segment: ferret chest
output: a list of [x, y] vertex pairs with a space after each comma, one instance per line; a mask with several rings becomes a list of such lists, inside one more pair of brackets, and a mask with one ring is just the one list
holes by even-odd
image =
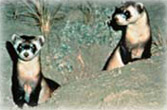
[[147, 27], [138, 26], [134, 27], [133, 25], [133, 27], [129, 27], [126, 34], [125, 38], [126, 40], [125, 39], [127, 47], [131, 49], [134, 48], [139, 48], [143, 47], [150, 37], [150, 32], [148, 27], [146, 26]]
[[17, 67], [18, 73], [18, 77], [21, 79], [25, 80], [29, 80], [36, 81], [37, 80], [40, 73], [40, 64], [38, 60], [39, 59], [34, 58], [36, 59], [32, 59], [31, 61], [19, 61]]

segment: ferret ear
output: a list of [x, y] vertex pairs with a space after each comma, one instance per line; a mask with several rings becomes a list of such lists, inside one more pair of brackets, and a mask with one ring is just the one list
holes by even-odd
[[116, 13], [120, 11], [120, 8], [116, 7], [115, 8], [114, 12]]
[[20, 36], [16, 34], [13, 34], [11, 38], [13, 43], [17, 40], [20, 39]]
[[118, 10], [119, 9], [116, 5], [115, 8], [115, 10]]
[[142, 13], [144, 9], [144, 4], [139, 2], [135, 4], [137, 5], [136, 6], [139, 13]]
[[45, 39], [43, 35], [39, 35], [38, 38], [39, 36], [39, 40], [42, 46], [44, 45]]

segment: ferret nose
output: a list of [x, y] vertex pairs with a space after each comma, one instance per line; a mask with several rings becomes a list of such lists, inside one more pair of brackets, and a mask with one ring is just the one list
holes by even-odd
[[29, 55], [26, 51], [24, 54], [25, 57], [28, 57]]

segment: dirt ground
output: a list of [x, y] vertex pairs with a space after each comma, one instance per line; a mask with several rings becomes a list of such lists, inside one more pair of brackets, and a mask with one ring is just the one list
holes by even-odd
[[[36, 107], [32, 108], [25, 105], [23, 109], [42, 109], [67, 110], [71, 110], [76, 109], [81, 110], [85, 109], [107, 110], [111, 110], [111, 108], [114, 110], [161, 110], [158, 108], [162, 108], [165, 104], [166, 94], [166, 83], [165, 79], [166, 71], [164, 70], [165, 58], [166, 54], [162, 54], [155, 56], [154, 55], [151, 59], [138, 61], [127, 65], [125, 67], [108, 72], [104, 72], [98, 71], [95, 73], [89, 73], [94, 75], [88, 76], [90, 75], [78, 79], [80, 80], [69, 80], [65, 83], [59, 82], [62, 87], [55, 91], [53, 95], [49, 100], [49, 101]], [[3, 85], [1, 85], [1, 95], [2, 103], [1, 107], [6, 109], [10, 109], [14, 110], [18, 109], [13, 102], [10, 89], [11, 83], [10, 78], [11, 74], [9, 72], [11, 69], [10, 66], [7, 73], [6, 71], [1, 80]]]
[[[55, 35], [51, 36], [50, 45], [50, 51], [48, 51], [48, 46], [47, 44], [43, 47], [41, 57], [42, 65], [42, 69], [45, 76], [59, 83], [61, 87], [55, 91], [51, 98], [45, 103], [32, 108], [25, 105], [24, 108], [26, 110], [47, 110], [45, 109], [52, 110], [162, 110], [166, 104], [166, 73], [165, 69], [167, 64], [165, 63], [167, 54], [165, 52], [166, 46], [160, 44], [162, 39], [158, 39], [158, 46], [153, 45], [152, 50], [153, 55], [150, 59], [137, 61], [129, 64], [121, 68], [115, 69], [111, 71], [101, 71], [104, 64], [108, 55], [112, 52], [114, 46], [120, 38], [118, 34], [114, 33], [114, 38], [112, 38], [110, 43], [106, 42], [99, 44], [96, 43], [88, 45], [80, 43], [74, 40], [69, 39], [59, 35], [61, 42], [59, 42], [56, 36], [58, 32], [64, 29], [64, 20], [57, 25], [59, 25], [55, 30]], [[1, 19], [2, 26], [1, 24], [0, 49], [1, 49], [0, 58], [1, 58], [0, 65], [0, 96], [1, 101], [0, 105], [0, 109], [5, 110], [3, 109], [17, 110], [19, 109], [14, 103], [12, 99], [11, 88], [12, 62], [9, 56], [5, 47], [6, 41], [11, 41], [11, 35], [16, 32], [25, 33], [29, 33], [37, 35], [40, 34], [39, 29], [24, 25], [19, 23], [21, 22], [12, 20], [5, 16], [7, 12], [1, 14], [2, 21]], [[153, 31], [154, 41], [157, 41], [156, 38], [161, 37], [166, 38], [166, 34], [163, 33], [165, 29], [164, 23], [167, 23], [162, 20], [162, 16], [164, 17], [164, 6], [161, 2], [160, 4], [147, 4]], [[68, 12], [65, 21], [72, 20], [78, 21], [80, 23], [82, 21], [81, 12], [77, 10], [69, 11], [67, 7]], [[96, 34], [94, 31], [90, 31], [89, 28], [84, 32], [91, 32], [98, 36], [102, 36], [104, 34], [109, 36], [109, 32], [107, 31]], [[8, 11], [12, 7], [0, 7], [2, 10], [6, 9], [8, 13], [12, 13]], [[158, 12], [161, 16], [155, 16]], [[104, 10], [107, 6], [101, 8]], [[158, 34], [157, 32], [159, 28], [160, 32]], [[104, 29], [108, 29], [104, 25]], [[71, 25], [69, 29], [73, 28]], [[60, 66], [59, 63], [62, 65], [64, 66]], [[103, 20], [105, 17], [103, 15]], [[60, 55], [60, 60], [58, 59]]]

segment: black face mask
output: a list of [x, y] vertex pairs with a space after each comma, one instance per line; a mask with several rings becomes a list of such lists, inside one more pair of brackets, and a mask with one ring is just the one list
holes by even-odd
[[127, 10], [123, 13], [126, 17], [126, 19], [129, 19], [131, 16], [129, 11]]
[[24, 50], [31, 50], [35, 55], [35, 53], [37, 50], [36, 46], [33, 44], [32, 45], [24, 44], [21, 45], [20, 43], [17, 49], [17, 50], [19, 53]]
[[126, 19], [129, 19], [131, 16], [130, 11], [126, 10], [125, 12], [123, 9], [119, 8], [116, 7], [115, 10], [115, 14], [114, 12], [115, 16], [117, 14], [123, 14]]

